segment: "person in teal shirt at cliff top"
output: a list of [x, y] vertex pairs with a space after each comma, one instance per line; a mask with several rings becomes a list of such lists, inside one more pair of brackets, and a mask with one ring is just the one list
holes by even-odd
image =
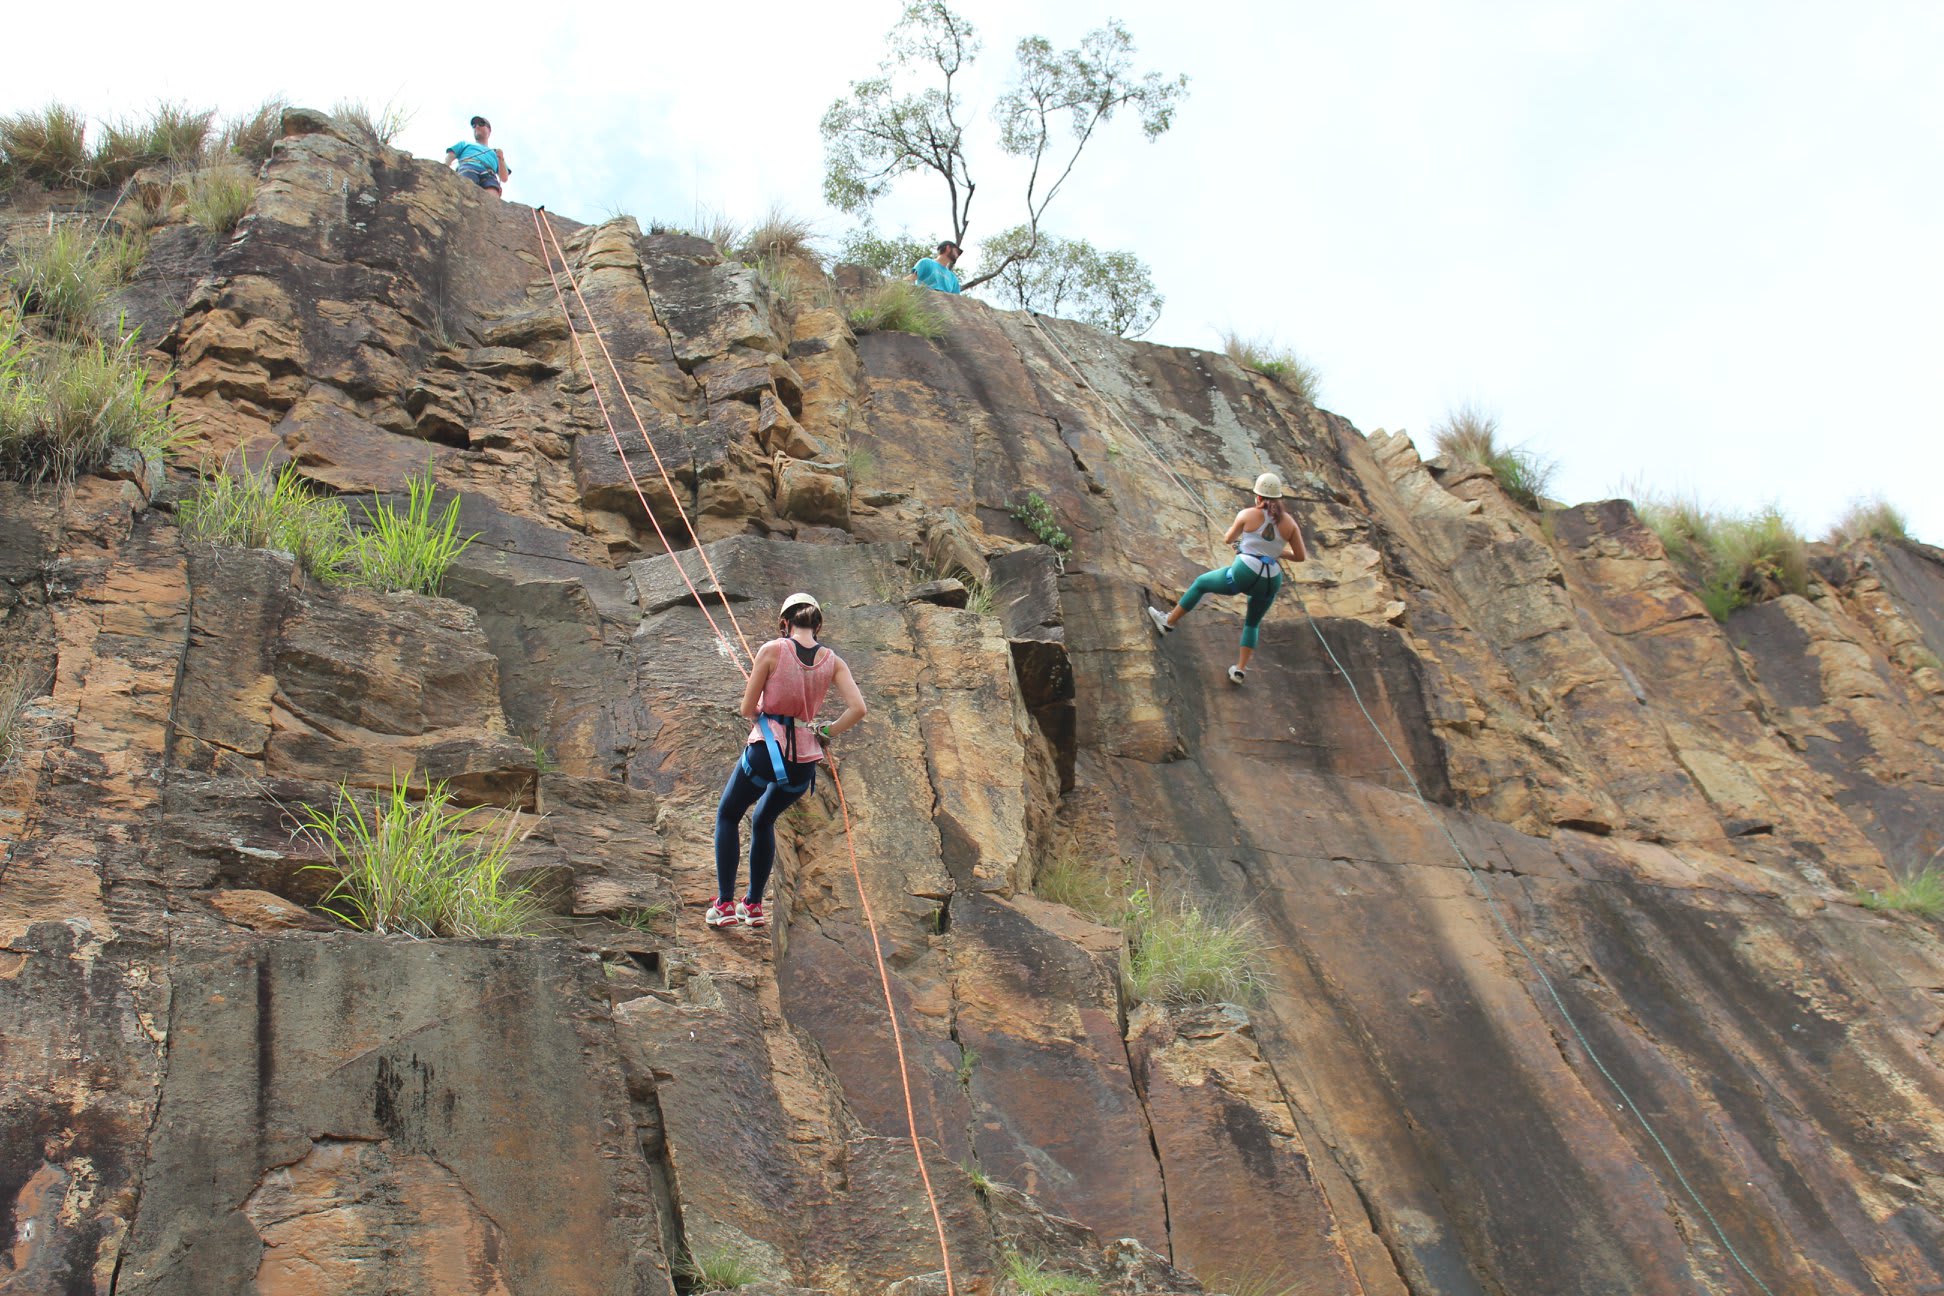
[[938, 291], [958, 295], [961, 291], [960, 280], [953, 268], [961, 255], [961, 248], [954, 242], [947, 240], [938, 245], [935, 257], [925, 257], [917, 262], [913, 271], [916, 280], [920, 285]]
[[502, 185], [511, 173], [506, 165], [503, 151], [489, 146], [492, 124], [482, 116], [473, 116], [470, 123], [473, 130], [473, 139], [455, 144], [446, 151], [447, 166], [455, 167], [459, 175], [494, 193], [496, 197], [503, 197]]

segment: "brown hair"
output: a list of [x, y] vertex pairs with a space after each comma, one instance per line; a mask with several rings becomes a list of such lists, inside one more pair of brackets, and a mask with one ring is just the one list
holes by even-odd
[[806, 603], [800, 603], [793, 606], [787, 614], [779, 617], [779, 633], [787, 638], [793, 627], [810, 629], [814, 632], [820, 630], [823, 620], [821, 611], [813, 605]]
[[1267, 516], [1278, 523], [1287, 515], [1287, 511], [1281, 499], [1273, 499], [1257, 496], [1257, 506], [1263, 509]]

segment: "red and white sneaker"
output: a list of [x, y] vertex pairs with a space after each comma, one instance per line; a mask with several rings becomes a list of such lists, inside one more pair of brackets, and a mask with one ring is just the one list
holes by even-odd
[[709, 905], [705, 912], [705, 923], [712, 927], [737, 926], [742, 920], [739, 910], [740, 905], [718, 898]]
[[736, 915], [743, 925], [760, 928], [768, 925], [768, 917], [761, 901], [738, 901], [736, 905]]

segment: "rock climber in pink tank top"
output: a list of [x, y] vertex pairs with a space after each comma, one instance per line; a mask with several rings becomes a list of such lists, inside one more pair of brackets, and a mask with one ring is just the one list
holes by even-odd
[[[776, 821], [780, 814], [813, 787], [816, 764], [824, 758], [824, 741], [857, 725], [868, 709], [846, 663], [816, 638], [823, 622], [819, 603], [808, 593], [796, 593], [782, 602], [778, 637], [758, 650], [739, 711], [754, 723], [720, 800], [715, 828], [716, 896], [704, 915], [709, 926], [767, 926], [767, 915], [762, 901], [774, 859]], [[734, 895], [739, 861], [741, 820], [752, 806], [749, 890], [740, 901]], [[846, 708], [835, 722], [820, 726], [815, 720], [829, 689], [834, 686]]]

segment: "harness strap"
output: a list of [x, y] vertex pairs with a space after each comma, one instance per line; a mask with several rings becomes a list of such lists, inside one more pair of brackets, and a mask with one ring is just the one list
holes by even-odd
[[[769, 722], [772, 717], [766, 714], [759, 713], [756, 721], [758, 729], [768, 753], [774, 773], [773, 782], [792, 792], [800, 791], [808, 787], [810, 780], [809, 775], [799, 784], [790, 784], [782, 751]], [[746, 746], [742, 762], [746, 771], [754, 778], [754, 772], [749, 765], [750, 745]], [[790, 738], [794, 745], [794, 733]]]

